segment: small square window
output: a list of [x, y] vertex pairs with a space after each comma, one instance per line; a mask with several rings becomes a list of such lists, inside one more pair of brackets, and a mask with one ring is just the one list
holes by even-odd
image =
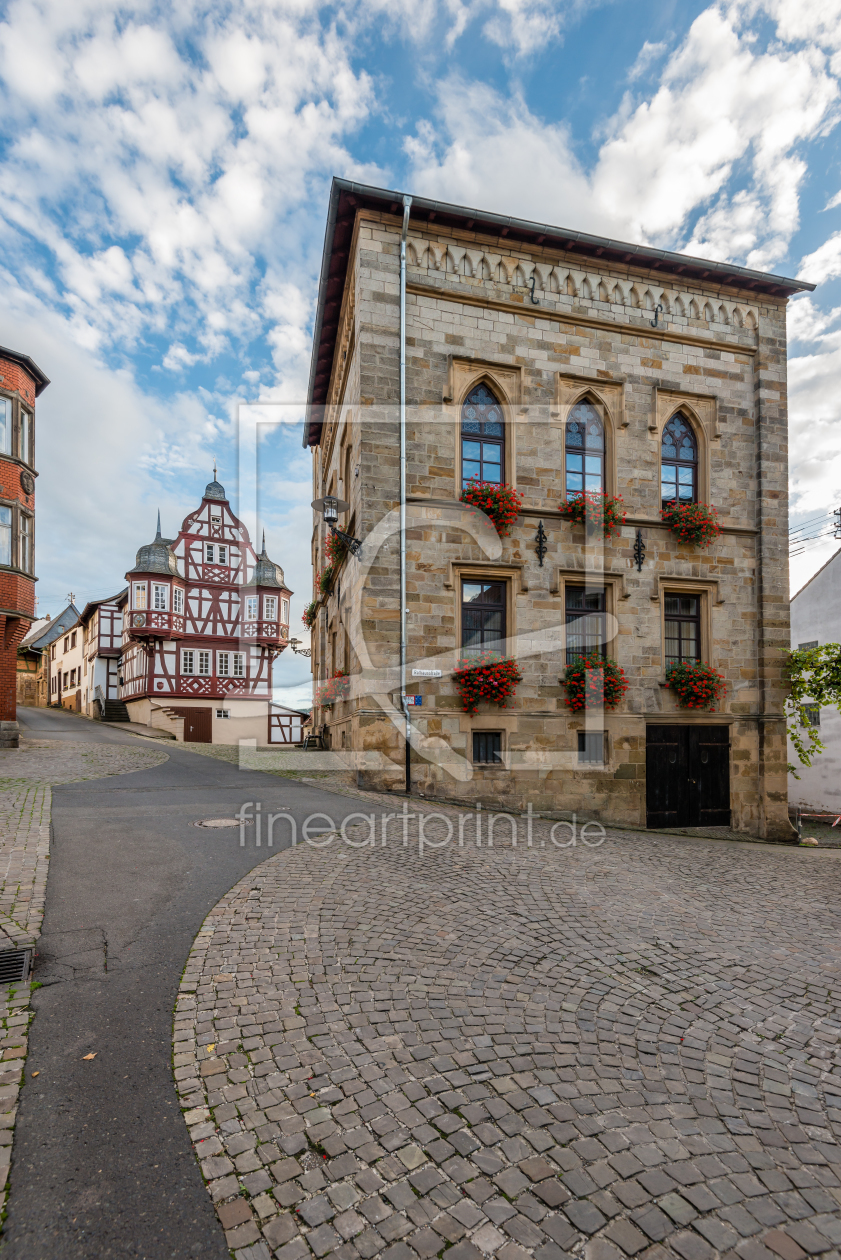
[[579, 731], [577, 735], [578, 747], [578, 764], [604, 765], [605, 737], [604, 732], [591, 732]]
[[219, 719], [230, 719], [230, 710], [226, 709], [216, 709], [216, 717]]
[[502, 736], [500, 732], [473, 731], [473, 764], [503, 764], [502, 749]]
[[801, 726], [807, 728], [820, 726], [820, 706], [813, 704], [805, 704], [801, 706], [800, 721]]

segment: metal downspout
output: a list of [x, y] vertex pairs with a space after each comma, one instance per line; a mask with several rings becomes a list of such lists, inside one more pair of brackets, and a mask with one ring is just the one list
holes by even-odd
[[406, 248], [410, 209], [412, 202], [411, 196], [403, 195], [403, 219], [400, 252], [400, 343], [399, 347], [400, 465], [400, 687], [401, 703], [405, 719], [405, 789], [408, 794], [411, 790], [411, 717], [406, 695], [407, 628], [406, 521], [406, 388], [405, 379], [406, 357]]

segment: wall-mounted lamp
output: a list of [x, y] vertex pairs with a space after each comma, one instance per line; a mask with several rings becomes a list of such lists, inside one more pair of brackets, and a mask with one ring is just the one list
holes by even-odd
[[331, 533], [341, 540], [354, 557], [358, 557], [362, 545], [361, 541], [343, 532], [336, 527], [339, 515], [348, 511], [350, 506], [348, 502], [331, 495], [327, 495], [312, 502], [311, 506], [322, 514], [325, 522]]
[[302, 655], [306, 657], [311, 657], [312, 653], [312, 649], [300, 648], [296, 646], [302, 642], [299, 638], [293, 638], [287, 641], [293, 652], [293, 653]]

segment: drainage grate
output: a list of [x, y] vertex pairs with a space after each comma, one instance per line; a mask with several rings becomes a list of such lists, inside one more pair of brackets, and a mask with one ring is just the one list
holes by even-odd
[[0, 950], [0, 985], [26, 981], [28, 977], [31, 963], [31, 950], [25, 949], [23, 950]]
[[240, 820], [233, 818], [219, 818], [215, 819], [199, 820], [192, 825], [205, 828], [232, 828], [240, 826]]

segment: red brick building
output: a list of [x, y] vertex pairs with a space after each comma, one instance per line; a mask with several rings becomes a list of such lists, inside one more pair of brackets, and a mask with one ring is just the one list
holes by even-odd
[[16, 693], [17, 649], [34, 619], [34, 495], [36, 474], [34, 470], [35, 401], [50, 381], [28, 356], [0, 346], [0, 747], [17, 747]]

